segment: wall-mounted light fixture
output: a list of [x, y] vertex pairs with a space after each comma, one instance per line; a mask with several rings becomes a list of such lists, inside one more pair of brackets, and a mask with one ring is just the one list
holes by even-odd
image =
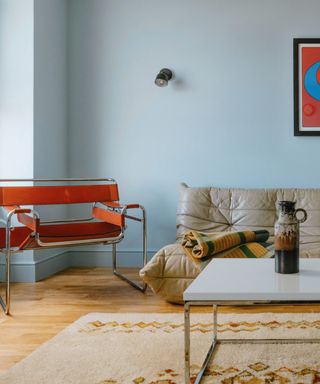
[[168, 81], [172, 78], [173, 73], [170, 69], [164, 68], [160, 70], [160, 71], [157, 75], [155, 80], [155, 84], [160, 87], [164, 87], [168, 85]]

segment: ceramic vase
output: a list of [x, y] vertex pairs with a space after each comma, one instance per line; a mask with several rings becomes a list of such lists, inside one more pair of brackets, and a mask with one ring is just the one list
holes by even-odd
[[[299, 273], [299, 225], [307, 219], [307, 214], [305, 210], [300, 208], [295, 210], [295, 202], [291, 201], [278, 201], [279, 214], [278, 219], [275, 224], [275, 272], [283, 274]], [[298, 220], [297, 214], [302, 217]]]

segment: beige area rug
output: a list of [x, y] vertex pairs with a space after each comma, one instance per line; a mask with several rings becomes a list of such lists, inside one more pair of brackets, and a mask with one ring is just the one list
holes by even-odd
[[[183, 314], [113, 314], [91, 313], [81, 318], [38, 349], [28, 357], [10, 369], [0, 377], [0, 383], [21, 384], [117, 384], [121, 383], [150, 384], [173, 384], [184, 383], [184, 347]], [[277, 344], [254, 345], [245, 344], [241, 345], [220, 345], [205, 376], [204, 383], [245, 384], [276, 383], [280, 384], [295, 383], [320, 383], [320, 344], [305, 344], [299, 345]], [[320, 338], [320, 314], [268, 314], [222, 314], [218, 316], [219, 338], [258, 338], [297, 337]], [[211, 314], [192, 314], [192, 347], [191, 354], [193, 374], [198, 370], [210, 343], [211, 337]]]

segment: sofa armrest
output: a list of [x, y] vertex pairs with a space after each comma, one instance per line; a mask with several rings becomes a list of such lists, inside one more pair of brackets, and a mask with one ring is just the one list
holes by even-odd
[[181, 303], [183, 299], [182, 296], [184, 291], [200, 272], [186, 255], [183, 250], [181, 244], [169, 244], [158, 251], [140, 272], [140, 276], [144, 282], [146, 282], [153, 291], [155, 293], [161, 296], [168, 301]]

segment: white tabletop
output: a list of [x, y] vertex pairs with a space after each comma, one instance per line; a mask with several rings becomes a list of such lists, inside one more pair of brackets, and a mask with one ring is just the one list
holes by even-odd
[[186, 290], [183, 296], [185, 301], [297, 301], [320, 301], [320, 259], [300, 259], [300, 272], [296, 274], [279, 274], [275, 272], [275, 259], [214, 259], [200, 274]]

